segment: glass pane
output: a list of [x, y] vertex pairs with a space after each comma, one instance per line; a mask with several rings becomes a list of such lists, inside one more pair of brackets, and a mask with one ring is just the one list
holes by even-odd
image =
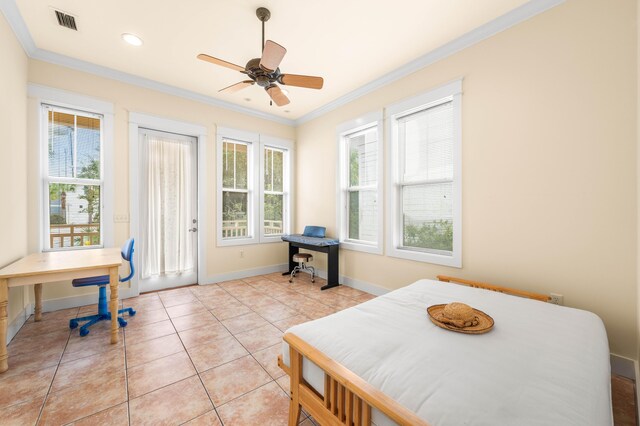
[[246, 193], [223, 191], [223, 213], [222, 234], [223, 238], [227, 238], [246, 237], [248, 234], [248, 212], [247, 208], [248, 204], [248, 194]]
[[407, 186], [402, 188], [402, 208], [403, 246], [426, 249], [452, 251], [453, 245], [453, 220], [452, 183], [440, 183], [434, 184]]
[[100, 145], [101, 141], [100, 132], [100, 119], [91, 117], [77, 116], [77, 125], [76, 129], [77, 139], [76, 145], [77, 153], [77, 178], [100, 180]]
[[49, 211], [50, 231], [49, 248], [56, 248], [100, 245], [100, 185], [75, 185], [55, 183], [49, 183]]
[[75, 115], [48, 110], [48, 160], [49, 176], [58, 177], [74, 177], [74, 147], [75, 119]]
[[236, 143], [229, 141], [225, 141], [223, 145], [222, 161], [223, 173], [223, 188], [240, 189], [247, 189], [248, 175], [248, 155], [247, 157], [248, 147], [246, 144]]
[[404, 150], [404, 172], [403, 181], [408, 182], [422, 180], [453, 179], [453, 108], [452, 103], [448, 102], [408, 116], [398, 120], [399, 140]]
[[352, 136], [348, 138], [349, 154], [349, 186], [360, 186], [375, 185], [377, 182], [377, 128], [374, 127]]
[[348, 194], [349, 199], [348, 202], [349, 209], [348, 214], [349, 219], [348, 226], [348, 234], [350, 239], [365, 241], [375, 243], [377, 240], [377, 193], [374, 191], [353, 191]]
[[264, 235], [276, 235], [283, 234], [283, 195], [265, 194], [264, 199]]
[[283, 192], [283, 174], [284, 170], [283, 167], [284, 153], [283, 151], [271, 148], [265, 148], [264, 175], [264, 191]]

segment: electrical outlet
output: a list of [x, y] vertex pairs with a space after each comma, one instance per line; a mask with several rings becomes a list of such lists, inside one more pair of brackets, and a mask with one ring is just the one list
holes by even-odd
[[240, 250], [240, 258], [244, 258], [244, 250]]
[[563, 295], [554, 293], [551, 293], [550, 296], [551, 298], [550, 303], [558, 305], [563, 305]]

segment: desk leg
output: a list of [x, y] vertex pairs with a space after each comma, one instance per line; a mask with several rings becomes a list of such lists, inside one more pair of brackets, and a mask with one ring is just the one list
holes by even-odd
[[5, 279], [0, 279], [0, 374], [8, 370], [8, 366], [7, 339], [8, 313], [7, 311], [8, 301], [8, 281]]
[[111, 322], [111, 344], [116, 344], [118, 341], [118, 298], [119, 282], [118, 269], [118, 267], [110, 268], [110, 300]]
[[325, 290], [331, 288], [339, 286], [339, 256], [338, 252], [339, 246], [337, 245], [329, 246], [328, 257], [328, 269], [327, 284], [320, 289]]
[[34, 286], [35, 302], [35, 314], [34, 321], [38, 322], [42, 320], [42, 284], [35, 284]]
[[283, 273], [282, 275], [290, 275], [293, 270], [297, 264], [297, 263], [293, 261], [293, 255], [297, 253], [299, 253], [299, 248], [294, 246], [290, 243], [289, 244], [289, 268], [288, 272]]

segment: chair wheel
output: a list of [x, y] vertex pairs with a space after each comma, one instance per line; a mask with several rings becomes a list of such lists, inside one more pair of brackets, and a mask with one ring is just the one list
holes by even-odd
[[90, 330], [88, 329], [81, 328], [80, 331], [80, 336], [84, 337], [85, 336], [89, 334]]
[[136, 315], [136, 311], [132, 309], [131, 309], [129, 313], [130, 316], [134, 316]]
[[76, 320], [70, 320], [69, 324], [69, 328], [72, 329], [74, 329], [78, 327], [78, 321]]
[[291, 279], [290, 278], [289, 283], [292, 283], [294, 281]]
[[118, 317], [118, 322], [121, 328], [122, 327], [126, 327], [127, 325], [127, 321], [122, 318]]
[[312, 279], [311, 282], [314, 283], [315, 283], [315, 279]]

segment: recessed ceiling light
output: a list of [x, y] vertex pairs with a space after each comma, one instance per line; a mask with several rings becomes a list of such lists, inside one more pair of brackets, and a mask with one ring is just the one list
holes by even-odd
[[245, 98], [243, 99], [247, 102], [250, 102], [251, 100], [251, 98]]
[[141, 46], [143, 43], [142, 39], [137, 36], [133, 34], [127, 33], [123, 33], [122, 35], [122, 39], [126, 42], [134, 46]]
[[285, 113], [290, 113], [290, 110], [284, 110]]

